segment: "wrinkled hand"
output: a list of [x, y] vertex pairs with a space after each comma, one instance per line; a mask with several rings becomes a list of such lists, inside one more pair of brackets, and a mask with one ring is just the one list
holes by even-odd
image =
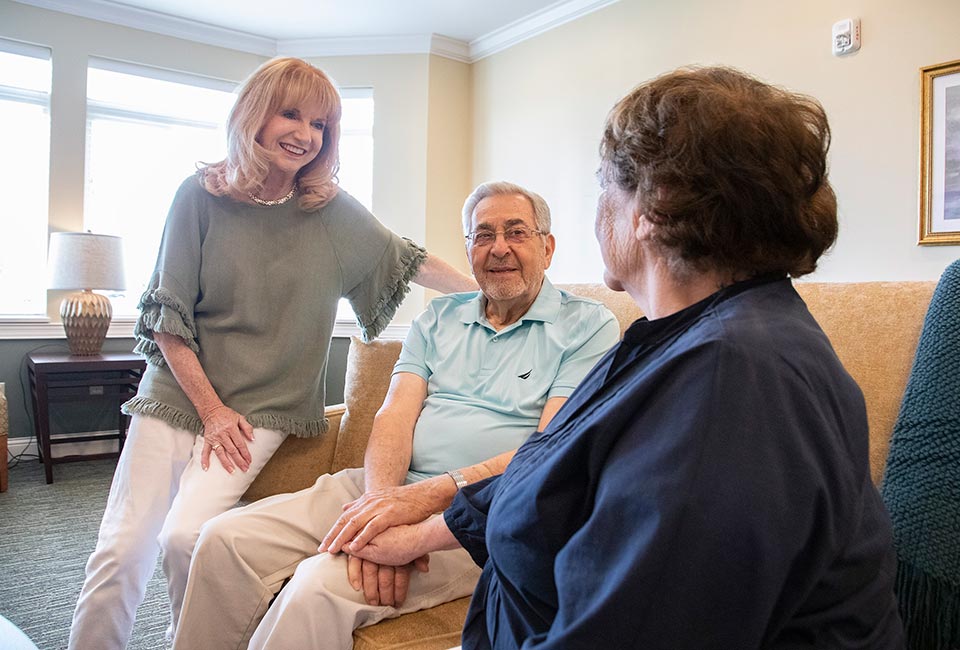
[[382, 565], [353, 556], [348, 556], [348, 578], [351, 585], [355, 590], [362, 590], [367, 603], [374, 606], [391, 606], [398, 607], [402, 605], [407, 596], [411, 574], [414, 568], [425, 573], [428, 569], [426, 556], [422, 562], [411, 563], [401, 566]]
[[353, 549], [352, 544], [343, 550], [354, 556], [383, 565], [401, 566], [413, 563], [418, 567], [426, 567], [430, 557], [424, 554], [420, 548], [422, 541], [421, 531], [422, 524], [415, 525], [403, 525], [392, 527], [370, 540], [360, 548]]
[[443, 502], [438, 504], [426, 480], [414, 484], [380, 489], [368, 492], [358, 499], [345, 505], [341, 515], [321, 542], [318, 551], [335, 553], [340, 552], [347, 543], [351, 544], [352, 552], [361, 548], [379, 534], [394, 526], [419, 523], [443, 507]]
[[249, 469], [252, 458], [245, 442], [254, 440], [253, 429], [245, 417], [224, 404], [209, 411], [202, 416], [205, 443], [201, 453], [201, 466], [203, 470], [208, 470], [211, 451], [215, 454], [226, 471], [232, 473], [236, 466], [245, 472]]

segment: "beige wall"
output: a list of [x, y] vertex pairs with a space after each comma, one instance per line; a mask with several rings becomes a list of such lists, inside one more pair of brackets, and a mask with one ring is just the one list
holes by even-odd
[[[338, 85], [345, 87], [373, 87], [375, 104], [373, 212], [396, 232], [421, 243], [426, 242], [427, 180], [427, 112], [429, 89], [429, 56], [425, 54], [308, 58], [310, 62], [328, 72]], [[410, 322], [424, 305], [424, 291], [415, 284], [396, 317], [396, 322]]]
[[[960, 58], [960, 3], [955, 0], [810, 0], [806, 2], [755, 0], [622, 0], [616, 4], [482, 60], [473, 65], [473, 181], [502, 177], [521, 182], [544, 194], [553, 207], [558, 238], [557, 260], [588, 273], [573, 277], [554, 271], [555, 280], [598, 280], [600, 264], [592, 234], [596, 187], [597, 146], [604, 117], [615, 101], [637, 83], [680, 65], [719, 63], [738, 66], [769, 81], [817, 96], [827, 109], [832, 125], [831, 174], [840, 202], [841, 231], [837, 246], [822, 264], [815, 279], [829, 281], [937, 278], [947, 263], [960, 256], [960, 247], [918, 247], [919, 67]], [[830, 54], [831, 24], [846, 17], [861, 17], [864, 46], [853, 56], [838, 58]]]
[[429, 250], [465, 271], [470, 270], [465, 254], [462, 224], [460, 216], [464, 200], [471, 190], [471, 100], [472, 66], [438, 56], [431, 56], [428, 110], [427, 141], [427, 216], [428, 230], [425, 243]]

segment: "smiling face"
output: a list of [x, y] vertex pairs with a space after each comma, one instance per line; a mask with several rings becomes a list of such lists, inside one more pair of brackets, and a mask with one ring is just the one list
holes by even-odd
[[481, 230], [494, 231], [498, 233], [493, 243], [482, 247], [471, 245], [468, 240], [467, 253], [476, 279], [488, 301], [497, 303], [530, 305], [535, 299], [542, 284], [545, 270], [549, 268], [555, 245], [553, 235], [536, 235], [522, 243], [508, 243], [503, 235], [503, 231], [511, 227], [522, 226], [532, 231], [538, 230], [533, 205], [525, 196], [516, 194], [490, 196], [483, 199], [476, 205], [471, 222], [470, 232]]
[[255, 139], [268, 152], [270, 159], [270, 167], [264, 187], [290, 188], [298, 172], [317, 157], [323, 145], [326, 114], [319, 103], [309, 103], [297, 106], [282, 107], [266, 121]]

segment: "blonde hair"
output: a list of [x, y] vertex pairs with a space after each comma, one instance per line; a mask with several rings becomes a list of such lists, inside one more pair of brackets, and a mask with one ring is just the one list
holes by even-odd
[[201, 167], [202, 182], [206, 190], [215, 195], [259, 193], [269, 172], [269, 154], [255, 139], [270, 117], [284, 109], [317, 102], [326, 114], [322, 148], [315, 158], [297, 173], [300, 209], [309, 211], [321, 208], [334, 198], [338, 190], [336, 175], [339, 167], [339, 151], [341, 101], [337, 89], [325, 73], [301, 59], [284, 57], [267, 61], [249, 76], [240, 87], [237, 99], [228, 118], [227, 131], [228, 145], [226, 158], [222, 161]]

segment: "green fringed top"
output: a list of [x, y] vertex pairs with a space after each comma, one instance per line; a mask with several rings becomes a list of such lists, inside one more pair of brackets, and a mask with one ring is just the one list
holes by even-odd
[[376, 337], [391, 320], [426, 254], [426, 250], [386, 229], [357, 201], [342, 190], [322, 210], [303, 212], [294, 200], [279, 206], [250, 205], [209, 194], [193, 175], [180, 186], [168, 216], [153, 277], [140, 301], [141, 314], [135, 328], [136, 350], [147, 358], [148, 367], [135, 397], [122, 406], [125, 413], [156, 416], [180, 428], [202, 434], [202, 424], [194, 408], [173, 377], [152, 337], [155, 331], [179, 335], [198, 356], [201, 365], [223, 402], [246, 417], [254, 427], [271, 428], [302, 437], [319, 435], [326, 430], [324, 412], [327, 357], [340, 297], [349, 299], [364, 339]]

